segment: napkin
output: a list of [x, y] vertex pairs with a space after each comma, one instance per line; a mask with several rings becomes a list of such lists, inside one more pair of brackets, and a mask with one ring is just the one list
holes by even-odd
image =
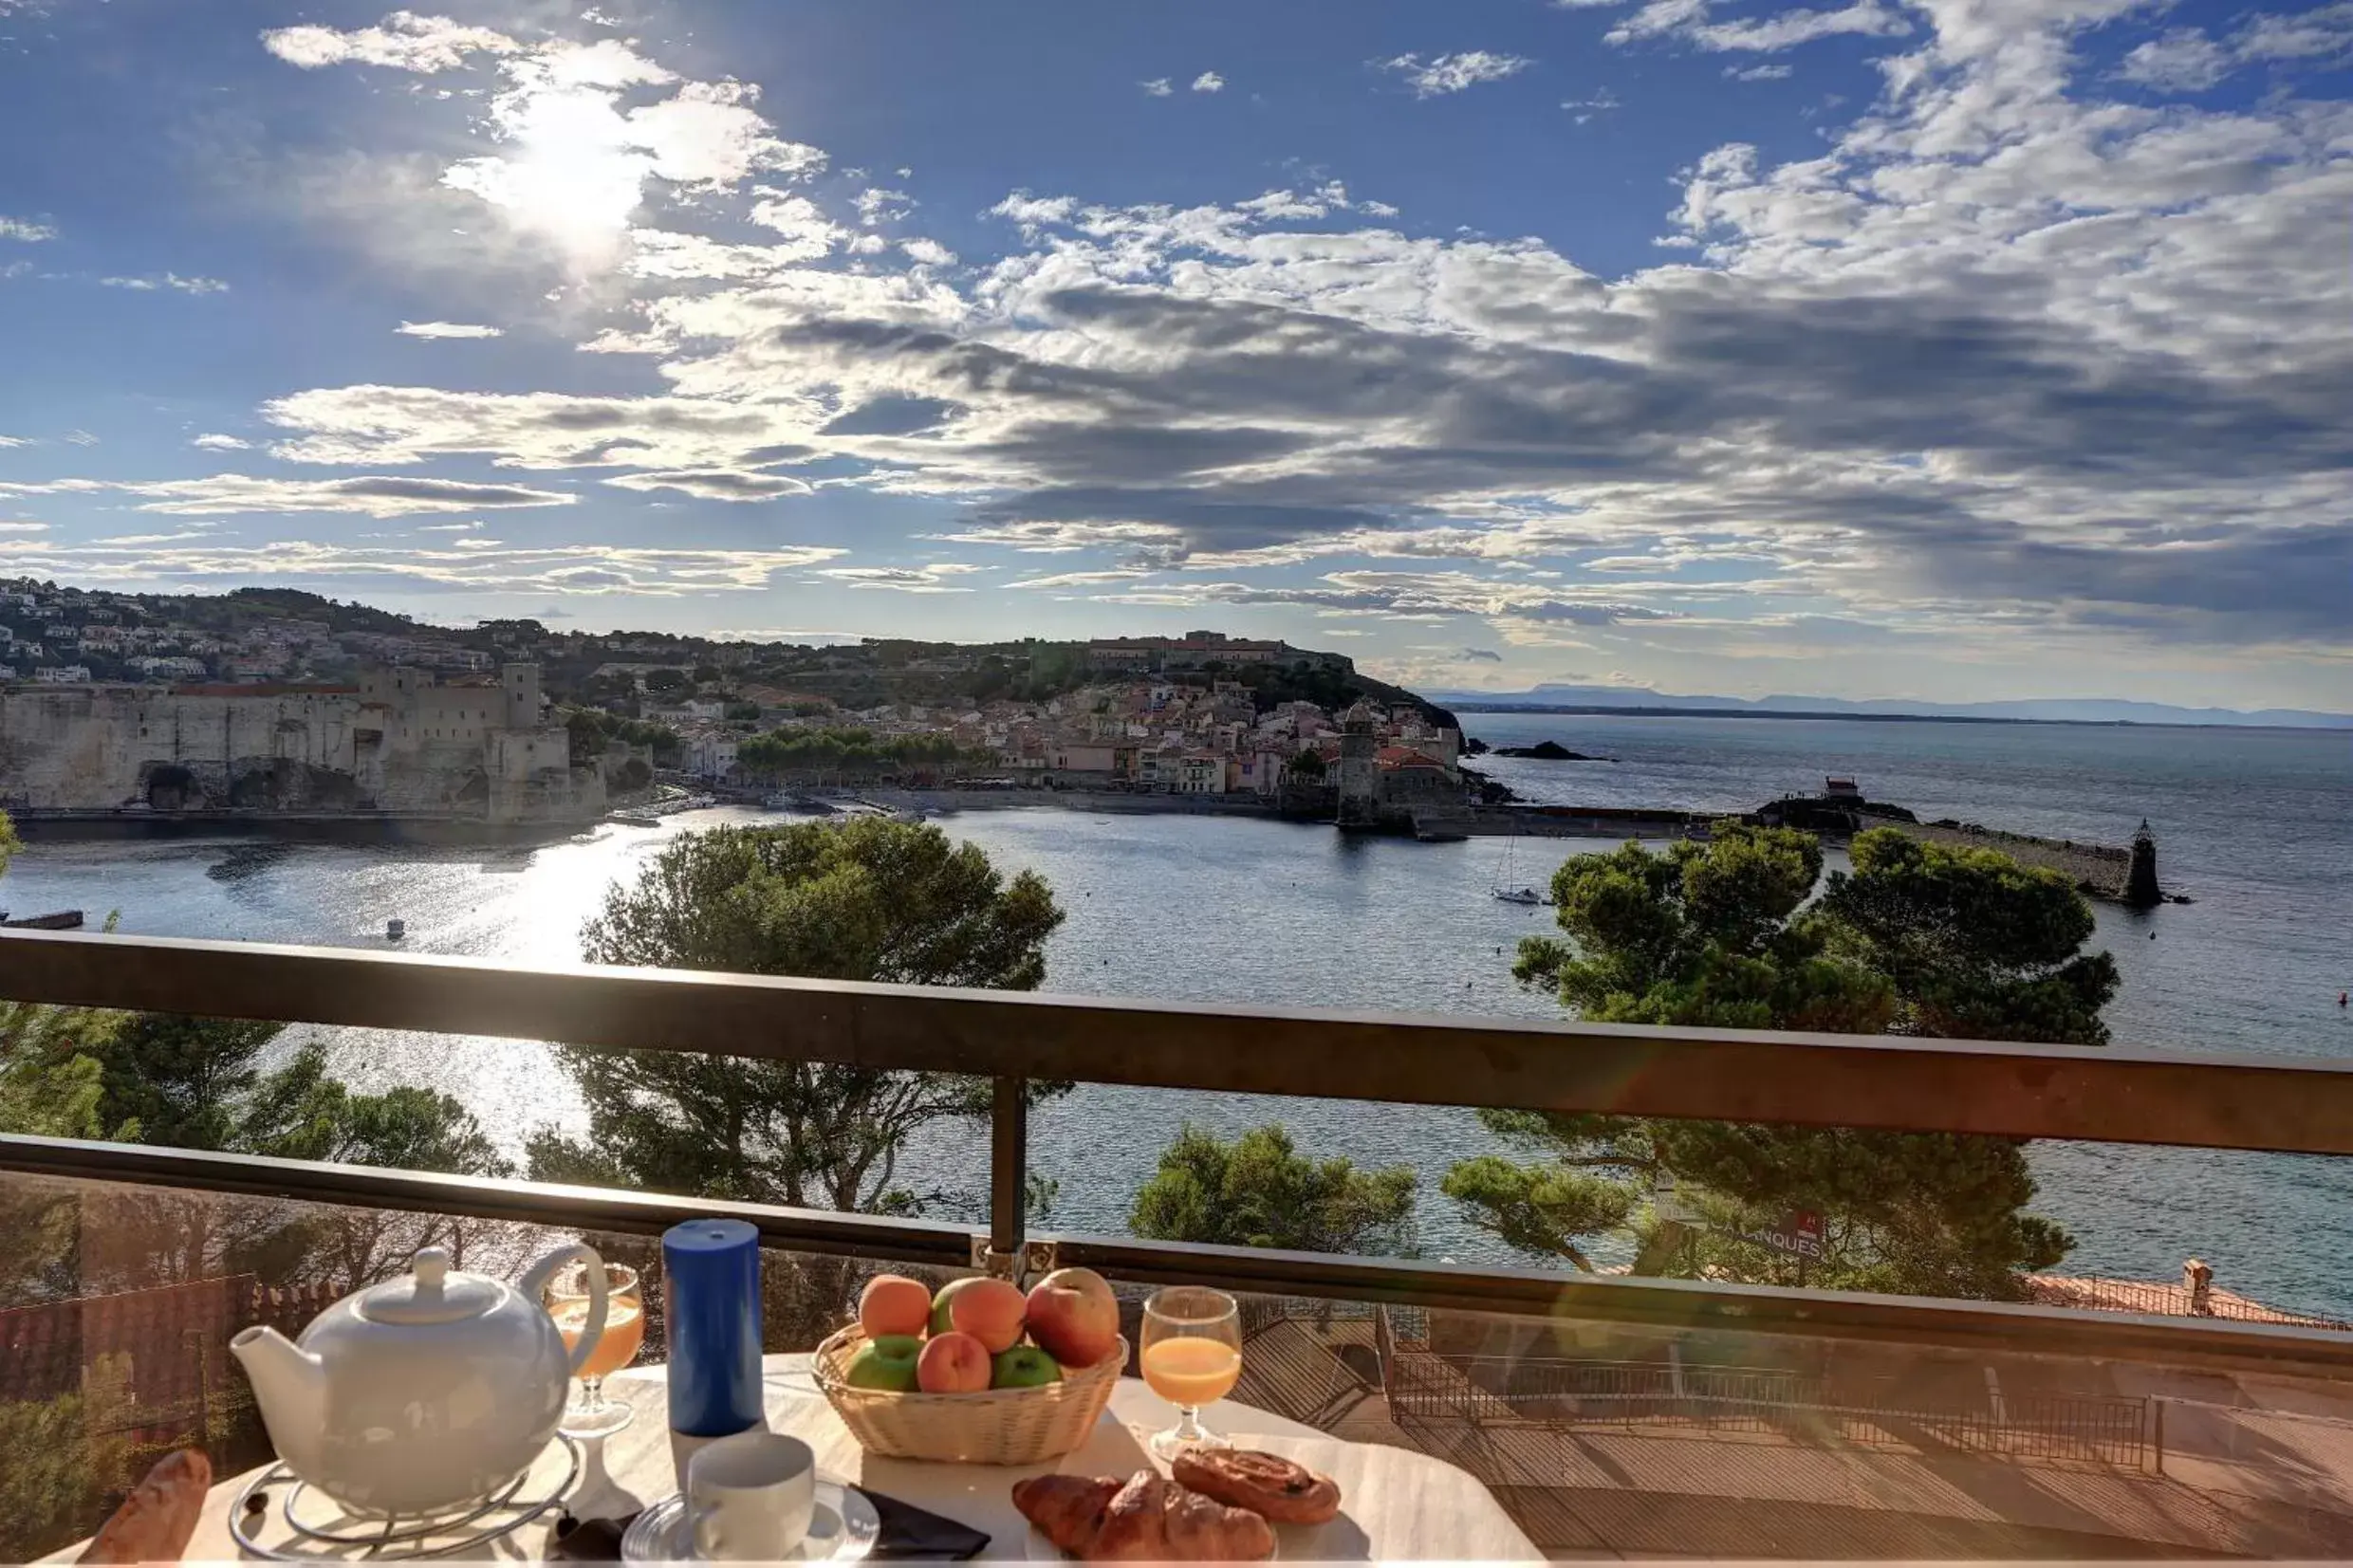
[[[873, 1503], [880, 1521], [880, 1534], [870, 1557], [886, 1559], [969, 1560], [977, 1557], [991, 1540], [987, 1534], [910, 1503], [861, 1486], [860, 1491]], [[548, 1541], [547, 1559], [579, 1562], [606, 1562], [620, 1560], [621, 1540], [636, 1515], [583, 1522], [566, 1513], [559, 1518]]]

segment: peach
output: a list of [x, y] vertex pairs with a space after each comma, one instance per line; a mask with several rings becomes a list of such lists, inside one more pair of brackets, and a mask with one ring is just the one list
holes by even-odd
[[919, 1281], [894, 1274], [880, 1274], [870, 1280], [862, 1291], [858, 1309], [858, 1320], [870, 1341], [895, 1336], [922, 1336], [928, 1328], [931, 1303], [930, 1292]]
[[928, 1393], [955, 1393], [987, 1391], [992, 1376], [992, 1356], [979, 1339], [967, 1333], [953, 1331], [927, 1339], [917, 1361], [917, 1382], [921, 1391]]
[[1065, 1368], [1092, 1367], [1116, 1352], [1119, 1340], [1119, 1303], [1105, 1280], [1085, 1268], [1063, 1268], [1048, 1274], [1028, 1293], [1027, 1324], [1029, 1337]]
[[969, 1281], [954, 1295], [948, 1306], [951, 1328], [978, 1339], [992, 1356], [1012, 1348], [1022, 1337], [1027, 1301], [1019, 1289], [1005, 1280], [991, 1278]]

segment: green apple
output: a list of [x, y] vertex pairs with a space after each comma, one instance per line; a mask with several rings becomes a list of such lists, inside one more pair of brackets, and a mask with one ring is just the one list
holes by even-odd
[[992, 1389], [1038, 1387], [1059, 1381], [1062, 1375], [1060, 1367], [1046, 1352], [1033, 1345], [1017, 1345], [993, 1356], [991, 1383]]
[[886, 1336], [869, 1340], [853, 1355], [843, 1376], [851, 1387], [890, 1392], [912, 1392], [917, 1388], [917, 1367], [923, 1341], [914, 1336]]
[[954, 1327], [951, 1318], [951, 1303], [957, 1294], [969, 1287], [981, 1282], [985, 1277], [973, 1276], [954, 1280], [940, 1288], [933, 1298], [929, 1329], [932, 1335], [942, 1335], [952, 1331]]

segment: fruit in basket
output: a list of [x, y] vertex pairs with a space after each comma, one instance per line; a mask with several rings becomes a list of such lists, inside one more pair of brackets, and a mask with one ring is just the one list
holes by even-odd
[[917, 1382], [922, 1393], [938, 1394], [982, 1392], [990, 1388], [992, 1367], [991, 1355], [981, 1341], [970, 1334], [952, 1330], [925, 1340], [916, 1365]]
[[918, 1365], [925, 1341], [909, 1335], [894, 1335], [870, 1337], [852, 1356], [843, 1375], [850, 1387], [888, 1392], [914, 1392], [918, 1386]]
[[895, 1274], [881, 1274], [869, 1281], [861, 1296], [857, 1319], [871, 1341], [889, 1337], [920, 1337], [928, 1330], [931, 1309], [931, 1293], [919, 1281]]
[[1006, 1352], [1022, 1339], [1027, 1301], [1019, 1289], [1002, 1279], [987, 1278], [959, 1282], [962, 1286], [949, 1301], [949, 1320], [952, 1330], [975, 1337], [991, 1356]]
[[958, 1295], [985, 1282], [984, 1277], [968, 1277], [954, 1280], [942, 1286], [932, 1299], [928, 1325], [929, 1333], [936, 1335], [949, 1332], [954, 1327], [951, 1316], [953, 1302]]
[[1107, 1282], [1097, 1273], [1084, 1268], [1062, 1268], [1047, 1275], [1028, 1294], [1027, 1326], [1031, 1338], [1064, 1367], [1091, 1367], [1116, 1352], [1119, 1339], [1119, 1304]]
[[1045, 1386], [1061, 1380], [1061, 1370], [1051, 1356], [1035, 1345], [1018, 1345], [997, 1355], [993, 1359], [990, 1387], [993, 1389], [1026, 1388]]

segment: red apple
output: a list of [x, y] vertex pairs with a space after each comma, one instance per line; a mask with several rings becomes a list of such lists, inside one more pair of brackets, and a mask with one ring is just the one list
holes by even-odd
[[992, 1356], [980, 1340], [969, 1334], [953, 1331], [935, 1336], [925, 1342], [917, 1363], [917, 1382], [921, 1391], [928, 1393], [956, 1393], [985, 1391], [990, 1387], [992, 1374]]
[[1119, 1339], [1119, 1303], [1106, 1281], [1091, 1270], [1074, 1267], [1056, 1270], [1044, 1278], [1028, 1294], [1027, 1324], [1030, 1337], [1065, 1368], [1094, 1366], [1117, 1351]]
[[919, 1281], [893, 1274], [881, 1274], [869, 1281], [861, 1296], [858, 1319], [870, 1340], [898, 1336], [921, 1337], [928, 1329], [931, 1305], [930, 1292]]

